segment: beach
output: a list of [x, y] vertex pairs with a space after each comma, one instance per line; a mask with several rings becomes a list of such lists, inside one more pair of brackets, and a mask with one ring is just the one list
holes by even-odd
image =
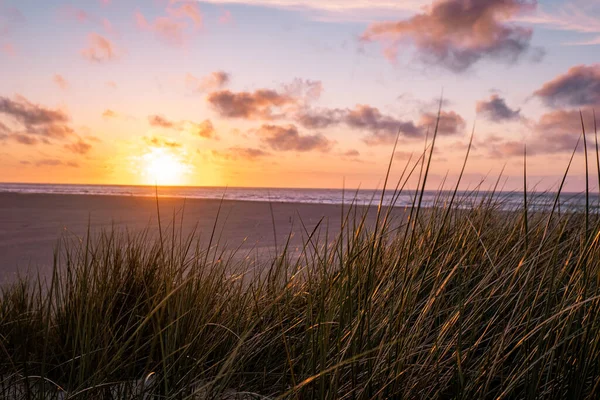
[[[43, 276], [48, 276], [53, 262], [53, 254], [60, 238], [83, 239], [89, 229], [93, 235], [114, 228], [120, 232], [138, 233], [146, 229], [152, 235], [158, 235], [157, 201], [151, 197], [0, 193], [0, 283], [12, 282], [20, 274], [39, 272]], [[291, 234], [290, 247], [297, 252], [307, 235], [306, 231], [310, 232], [322, 221], [317, 232], [323, 242], [326, 232], [331, 239], [339, 232], [343, 210], [341, 205], [308, 204], [300, 203], [270, 203], [266, 202], [167, 198], [161, 197], [158, 202], [163, 233], [171, 233], [174, 221], [177, 233], [182, 233], [184, 237], [194, 233], [202, 246], [207, 246], [218, 214], [213, 244], [218, 243], [220, 248], [235, 249], [239, 247], [237, 257], [274, 255], [276, 242], [280, 250]], [[369, 207], [366, 222], [373, 225], [377, 212], [376, 207]], [[358, 207], [359, 215], [364, 211], [365, 207]], [[403, 212], [403, 208], [397, 208], [396, 215]]]

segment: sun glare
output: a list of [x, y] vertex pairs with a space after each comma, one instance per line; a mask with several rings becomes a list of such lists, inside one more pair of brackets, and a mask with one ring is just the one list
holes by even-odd
[[185, 175], [189, 172], [190, 168], [181, 158], [165, 149], [159, 148], [153, 148], [150, 152], [142, 156], [145, 177], [148, 184], [169, 185], [179, 185], [185, 183]]

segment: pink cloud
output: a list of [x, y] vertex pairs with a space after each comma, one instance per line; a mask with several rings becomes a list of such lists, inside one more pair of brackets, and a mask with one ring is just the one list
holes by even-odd
[[16, 54], [15, 48], [14, 48], [12, 44], [8, 43], [4, 43], [6, 44], [2, 45], [1, 50], [3, 53], [9, 56], [15, 56]]
[[114, 60], [118, 58], [118, 52], [116, 46], [108, 39], [96, 33], [91, 33], [88, 38], [89, 47], [81, 51], [82, 56], [91, 61], [101, 63]]
[[100, 3], [105, 6], [107, 6], [111, 4], [111, 0], [100, 0]]
[[425, 11], [405, 20], [390, 22], [378, 22], [371, 25], [362, 36], [363, 41], [380, 41], [386, 46], [385, 53], [388, 58], [395, 59], [402, 45], [409, 44], [413, 46], [422, 60], [427, 63], [441, 65], [453, 71], [464, 71], [483, 58], [489, 58], [513, 62], [529, 50], [532, 34], [532, 29], [510, 23], [511, 18], [536, 8], [537, 0], [437, 0]]
[[176, 18], [180, 18], [184, 19], [187, 18], [191, 19], [195, 27], [198, 28], [202, 27], [203, 23], [203, 17], [198, 4], [194, 2], [195, 3], [185, 3], [180, 6], [176, 8], [170, 8], [167, 10], [170, 15]]
[[82, 23], [87, 22], [95, 22], [96, 18], [92, 16], [82, 9], [74, 7], [70, 5], [67, 5], [61, 8], [60, 13], [65, 17], [70, 19], [74, 19]]
[[194, 91], [200, 93], [224, 88], [230, 82], [231, 78], [230, 74], [226, 72], [222, 71], [215, 71], [208, 75], [201, 78], [198, 78], [193, 75], [188, 73], [186, 76], [186, 82], [187, 86]]
[[189, 19], [196, 31], [201, 28], [203, 24], [203, 17], [201, 11], [196, 3], [185, 3], [175, 7], [169, 6], [167, 9], [167, 15], [156, 17], [152, 22], [148, 21], [140, 11], [135, 11], [134, 16], [137, 27], [142, 30], [153, 32], [159, 40], [169, 45], [180, 47], [184, 45], [189, 40], [188, 23]]
[[107, 83], [106, 81], [106, 86], [112, 89], [117, 89], [118, 87], [117, 83], [113, 81], [108, 81]]
[[219, 18], [219, 23], [224, 24], [228, 24], [233, 23], [233, 18], [231, 12], [227, 10], [225, 10], [221, 15]]
[[55, 74], [53, 78], [53, 82], [60, 88], [64, 90], [68, 89], [69, 85], [68, 81], [61, 75], [59, 74]]

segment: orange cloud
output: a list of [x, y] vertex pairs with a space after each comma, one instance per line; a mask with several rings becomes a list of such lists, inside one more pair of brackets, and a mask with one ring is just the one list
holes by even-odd
[[74, 153], [80, 154], [82, 155], [86, 154], [91, 150], [92, 146], [88, 143], [84, 141], [80, 138], [77, 142], [69, 144], [64, 145], [64, 147]]
[[150, 115], [148, 119], [150, 126], [168, 129], [173, 129], [179, 131], [186, 131], [193, 135], [208, 139], [217, 139], [216, 131], [211, 121], [209, 120], [205, 120], [200, 123], [185, 120], [179, 121], [172, 121], [160, 115]]
[[69, 85], [69, 84], [65, 78], [61, 75], [59, 74], [55, 74], [53, 78], [53, 82], [60, 88], [64, 90], [68, 89]]
[[116, 46], [108, 39], [96, 33], [92, 33], [88, 35], [88, 41], [89, 47], [81, 51], [82, 56], [91, 61], [101, 63], [114, 60], [118, 58], [118, 52]]
[[189, 73], [186, 76], [186, 83], [193, 91], [201, 93], [203, 92], [221, 89], [228, 85], [230, 81], [231, 77], [229, 73], [222, 71], [215, 71], [208, 75], [201, 78], [197, 78]]
[[187, 19], [191, 20], [193, 27], [197, 30], [202, 27], [202, 14], [197, 3], [185, 3], [177, 7], [168, 6], [167, 11], [168, 16], [160, 16], [156, 18], [150, 23], [140, 11], [136, 11], [134, 15], [138, 28], [142, 30], [154, 32], [157, 37], [166, 44], [179, 47], [184, 45], [187, 41], [188, 37], [187, 30], [188, 26]]

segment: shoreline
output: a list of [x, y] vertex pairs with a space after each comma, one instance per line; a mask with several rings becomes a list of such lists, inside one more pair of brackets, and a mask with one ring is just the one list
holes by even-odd
[[[92, 235], [107, 229], [115, 229], [134, 233], [146, 230], [153, 235], [158, 233], [156, 197], [101, 195], [17, 193], [0, 193], [0, 284], [14, 280], [19, 273], [23, 274], [27, 270], [45, 275], [51, 270], [54, 249], [62, 236], [83, 238], [89, 227]], [[323, 219], [318, 231], [324, 238], [325, 230], [330, 238], [339, 233], [342, 211], [346, 213], [351, 205], [250, 201], [242, 200], [190, 199], [174, 197], [158, 197], [162, 230], [171, 229], [174, 215], [176, 228], [185, 238], [196, 230], [200, 245], [207, 246], [213, 226], [223, 248], [246, 250], [262, 254], [274, 254], [276, 241], [281, 246], [291, 234], [290, 245], [295, 247], [301, 244], [305, 233], [300, 218], [309, 232]], [[367, 224], [374, 223], [378, 206], [359, 206], [353, 206], [358, 213], [367, 212]], [[404, 215], [406, 207], [394, 207], [392, 214], [398, 216]], [[219, 217], [215, 225], [215, 219], [220, 211]]]

